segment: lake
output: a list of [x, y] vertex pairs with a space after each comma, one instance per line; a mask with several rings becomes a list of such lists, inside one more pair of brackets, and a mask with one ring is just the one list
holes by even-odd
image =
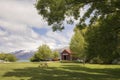
[[19, 60], [16, 62], [30, 62], [30, 60]]

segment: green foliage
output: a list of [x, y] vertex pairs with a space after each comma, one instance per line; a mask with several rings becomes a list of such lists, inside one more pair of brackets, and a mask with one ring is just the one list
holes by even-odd
[[89, 61], [91, 62], [89, 63], [98, 64], [98, 63], [101, 64], [104, 62], [98, 57], [95, 57]]
[[[75, 18], [77, 20], [79, 20], [79, 23], [76, 25], [81, 28], [87, 27], [86, 26], [88, 23], [86, 23], [84, 22], [88, 19], [90, 19], [89, 23], [88, 27], [89, 26], [93, 24], [99, 19], [106, 19], [106, 17], [111, 16], [115, 14], [119, 15], [120, 17], [120, 0], [37, 0], [36, 5], [36, 9], [37, 9], [39, 14], [42, 15], [45, 20], [48, 21], [48, 24], [53, 26], [53, 30], [60, 30], [64, 29], [64, 25], [63, 24], [65, 20], [66, 16], [67, 17], [71, 18], [67, 21], [69, 25], [70, 23], [71, 25], [71, 20], [73, 24]], [[86, 7], [84, 6], [89, 7], [84, 14], [83, 13], [83, 11], [80, 11], [80, 9], [84, 9]], [[83, 16], [80, 16], [80, 12], [81, 14], [82, 12]], [[73, 18], [71, 17], [74, 17], [74, 20]]]
[[120, 57], [120, 51], [119, 53], [120, 47], [119, 48], [120, 44], [120, 29], [119, 31], [120, 26], [118, 25], [120, 25], [120, 21], [117, 19], [120, 19], [120, 16], [112, 15], [114, 16], [109, 16], [105, 18], [107, 19], [101, 19], [96, 22], [96, 24], [92, 25], [91, 26], [81, 30], [79, 30], [79, 27], [75, 28], [75, 33], [72, 38], [71, 40], [70, 47], [74, 54], [74, 56], [79, 57], [81, 56], [82, 58], [83, 54], [82, 54], [83, 52], [85, 57], [86, 56], [87, 61], [95, 63], [111, 63], [116, 59]]
[[60, 55], [59, 54], [57, 51], [53, 51], [52, 53], [53, 57], [53, 60], [56, 60], [54, 61], [58, 60]]
[[44, 44], [45, 45], [40, 46], [38, 49], [38, 50], [31, 59], [32, 62], [40, 61], [47, 60], [51, 59], [52, 55], [52, 52], [50, 48], [48, 47], [50, 46], [48, 46]]
[[103, 62], [104, 63], [110, 63], [115, 59], [120, 57], [120, 55], [118, 51], [117, 51], [120, 45], [119, 43], [119, 39], [120, 37], [117, 35], [120, 35], [118, 29], [120, 24], [118, 20], [117, 22], [117, 18], [119, 17], [114, 16], [110, 17], [107, 17], [105, 21], [104, 19], [100, 21], [98, 21], [100, 22], [95, 25], [91, 27], [89, 27], [86, 35], [86, 40], [88, 44], [87, 49], [87, 58], [90, 60], [99, 56], [99, 57]]
[[1, 53], [0, 56], [0, 60], [5, 60], [5, 53]]
[[[43, 16], [43, 17], [48, 23], [48, 24], [53, 26], [53, 31], [60, 30], [64, 29], [64, 21], [67, 21], [69, 25], [70, 24], [73, 24], [75, 19], [76, 20], [78, 20], [77, 28], [82, 29], [86, 29], [86, 26], [88, 30], [84, 37], [81, 31], [76, 31], [74, 36], [72, 37], [70, 45], [71, 49], [78, 57], [82, 56], [82, 53], [84, 53], [86, 47], [86, 56], [89, 62], [92, 59], [99, 57], [103, 62], [104, 63], [110, 63], [116, 58], [120, 57], [120, 17], [120, 0], [38, 0], [36, 3], [36, 9], [38, 10], [39, 14]], [[86, 7], [88, 8], [84, 14], [82, 15], [84, 16], [79, 16], [81, 15], [79, 14], [84, 12], [79, 10], [84, 8]], [[87, 43], [87, 46], [85, 47], [86, 44], [84, 43]], [[70, 20], [66, 20], [66, 18], [68, 19]], [[87, 24], [86, 22], [87, 19]], [[73, 18], [74, 16], [74, 19]]]
[[13, 62], [14, 62], [18, 59], [12, 54], [1, 53], [0, 56], [0, 60], [8, 61]]
[[84, 58], [85, 56], [85, 51], [86, 43], [84, 37], [84, 32], [80, 30], [77, 28], [75, 28], [74, 32], [75, 30], [75, 33], [72, 38], [70, 44], [70, 48], [73, 54], [72, 56], [78, 58]]

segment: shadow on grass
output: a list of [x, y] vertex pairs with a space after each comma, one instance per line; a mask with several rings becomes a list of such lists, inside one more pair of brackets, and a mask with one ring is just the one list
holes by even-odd
[[[43, 69], [35, 67], [30, 67], [22, 69], [15, 69], [14, 71], [8, 72], [3, 76], [5, 77], [13, 77], [13, 76], [21, 78], [24, 77], [30, 77], [30, 79], [28, 80], [120, 80], [120, 68], [112, 69], [91, 69], [77, 65], [63, 65], [63, 66], [59, 68], [55, 67], [50, 67], [45, 69], [45, 68]], [[22, 79], [20, 80], [24, 80], [26, 79]]]

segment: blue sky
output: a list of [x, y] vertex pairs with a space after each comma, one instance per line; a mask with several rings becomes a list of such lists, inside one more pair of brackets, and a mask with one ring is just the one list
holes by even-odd
[[74, 25], [69, 25], [65, 24], [66, 28], [62, 32], [58, 31], [56, 32], [52, 32], [51, 26], [48, 26], [46, 21], [42, 19], [42, 17], [41, 16], [37, 14], [37, 10], [35, 8], [33, 4], [34, 4], [36, 0], [0, 0], [0, 52], [10, 52], [18, 50], [36, 50], [40, 45], [45, 44], [49, 45], [51, 49], [66, 47], [64, 46], [69, 46], [69, 43], [71, 38], [73, 34], [73, 31]]
[[38, 34], [43, 35], [47, 33], [49, 29], [43, 28], [45, 27], [41, 28], [32, 27], [32, 30], [36, 32]]

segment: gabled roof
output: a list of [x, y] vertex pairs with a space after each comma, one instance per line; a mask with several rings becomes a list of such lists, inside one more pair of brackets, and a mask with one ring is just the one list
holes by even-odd
[[70, 49], [64, 49], [62, 52], [62, 53], [65, 52], [69, 53], [70, 55], [72, 53]]

